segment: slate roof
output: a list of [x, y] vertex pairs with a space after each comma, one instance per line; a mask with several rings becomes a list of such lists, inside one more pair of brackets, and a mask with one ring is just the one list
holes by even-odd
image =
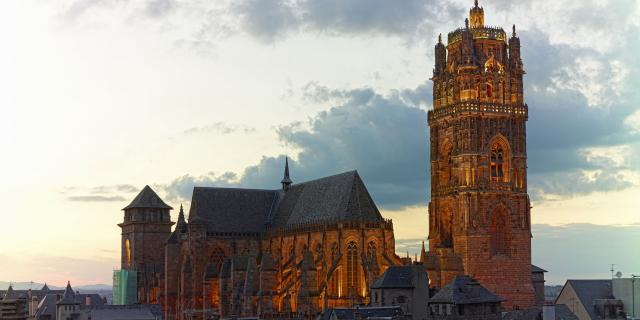
[[383, 219], [356, 170], [302, 183], [292, 185], [279, 203], [275, 213], [274, 226], [283, 226], [331, 220], [343, 220], [358, 219], [378, 221]]
[[411, 266], [390, 266], [383, 274], [381, 277], [376, 280], [372, 286], [372, 288], [376, 289], [381, 288], [413, 288], [414, 286], [412, 282], [414, 268]]
[[373, 307], [351, 308], [338, 308], [328, 309], [323, 315], [321, 319], [330, 319], [331, 315], [335, 315], [337, 319], [342, 320], [348, 320], [355, 319], [355, 315], [356, 311], [360, 315], [358, 319], [367, 319], [371, 318], [378, 319], [391, 319], [395, 316], [400, 316], [404, 314], [400, 306], [387, 306], [385, 307]]
[[439, 303], [462, 304], [472, 304], [498, 302], [501, 302], [503, 299], [488, 290], [475, 280], [467, 276], [456, 276], [453, 280], [434, 295], [429, 301], [429, 303]]
[[269, 211], [273, 206], [277, 200], [278, 192], [270, 190], [228, 188], [194, 187], [189, 215], [189, 222], [198, 217], [202, 218], [207, 224], [209, 232], [261, 232], [264, 228]]
[[[504, 312], [503, 315], [502, 320], [537, 320], [542, 319], [542, 313], [540, 309], [536, 308], [520, 310], [512, 310]], [[566, 305], [562, 304], [557, 304], [559, 305], [554, 305], [555, 309], [555, 320], [580, 320]]]
[[532, 264], [531, 267], [531, 272], [534, 273], [544, 273], [548, 272], [548, 271], [541, 268]]
[[363, 220], [378, 221], [383, 219], [356, 170], [340, 174], [306, 182], [291, 185], [286, 192], [280, 189], [273, 190], [207, 187], [194, 187], [189, 216], [189, 222], [196, 218], [203, 221], [207, 224], [209, 232], [243, 232], [260, 233], [265, 231], [268, 226], [275, 227], [285, 227], [304, 223], [359, 219]]
[[126, 210], [134, 208], [149, 208], [168, 209], [173, 209], [163, 201], [147, 184], [126, 208], [122, 210]]
[[571, 311], [567, 305], [563, 304], [557, 304], [559, 305], [555, 305], [555, 319], [558, 320], [579, 320], [579, 318]]
[[567, 280], [562, 290], [563, 292], [568, 285], [572, 287], [581, 303], [587, 311], [592, 319], [595, 319], [596, 315], [594, 305], [594, 300], [599, 299], [614, 299], [612, 291], [612, 280]]

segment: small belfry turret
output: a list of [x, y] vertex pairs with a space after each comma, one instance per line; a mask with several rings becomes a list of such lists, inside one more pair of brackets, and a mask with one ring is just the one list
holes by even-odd
[[473, 9], [472, 7], [470, 11], [470, 16], [471, 28], [482, 28], [484, 25], [484, 12], [483, 8], [478, 6], [478, 0], [475, 0]]
[[441, 33], [438, 37], [438, 42], [435, 47], [435, 64], [434, 75], [441, 75], [444, 71], [446, 67], [446, 61], [447, 63], [446, 54], [446, 48], [442, 42], [442, 36]]
[[289, 174], [288, 157], [285, 157], [285, 163], [284, 176], [282, 180], [281, 179], [282, 189], [285, 191], [287, 191], [292, 183], [292, 181], [290, 178]]

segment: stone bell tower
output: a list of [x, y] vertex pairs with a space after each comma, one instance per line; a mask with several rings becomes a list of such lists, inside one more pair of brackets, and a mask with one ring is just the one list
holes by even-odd
[[520, 44], [514, 27], [510, 38], [502, 28], [484, 26], [484, 12], [476, 0], [464, 27], [448, 33], [446, 47], [440, 36], [435, 49], [435, 67], [433, 71], [433, 110], [429, 111], [431, 170], [431, 201], [429, 205], [429, 253], [425, 260], [433, 286], [442, 287], [458, 274], [466, 274], [480, 281], [484, 286], [505, 299], [502, 306], [506, 309], [534, 307], [534, 297], [531, 279], [531, 248], [530, 205], [527, 188], [526, 122], [528, 118], [528, 108], [523, 99], [523, 67], [520, 55]]
[[174, 223], [170, 221], [170, 213], [171, 207], [164, 203], [161, 199], [149, 186], [145, 186], [129, 205], [124, 208], [124, 221], [117, 225], [122, 229], [121, 250], [121, 266], [123, 270], [137, 271], [137, 299], [139, 303], [159, 303], [157, 299], [160, 292], [161, 278], [165, 265], [165, 243], [171, 233], [171, 227]]

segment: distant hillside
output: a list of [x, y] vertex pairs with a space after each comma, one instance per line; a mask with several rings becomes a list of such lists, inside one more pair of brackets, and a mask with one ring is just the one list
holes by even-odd
[[[81, 292], [86, 291], [112, 291], [112, 285], [96, 284], [80, 286], [75, 286], [72, 284], [73, 289]], [[43, 283], [17, 282], [11, 282], [13, 289], [18, 290], [26, 290], [30, 289], [37, 290], [41, 289], [44, 285]], [[0, 290], [7, 290], [10, 282], [6, 281], [0, 281]], [[48, 287], [52, 290], [61, 290], [65, 287], [60, 287], [48, 284]]]

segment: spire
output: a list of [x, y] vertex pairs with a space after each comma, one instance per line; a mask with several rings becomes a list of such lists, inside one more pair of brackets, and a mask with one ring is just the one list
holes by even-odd
[[422, 242], [422, 246], [420, 254], [420, 262], [424, 263], [426, 259], [426, 255], [425, 244], [423, 240]]
[[442, 34], [440, 33], [438, 37], [438, 43], [441, 44], [442, 42]]
[[288, 190], [289, 186], [292, 184], [292, 180], [290, 178], [289, 174], [288, 157], [285, 157], [285, 163], [284, 176], [282, 180], [281, 179], [282, 188], [284, 191]]
[[45, 282], [44, 286], [41, 288], [41, 291], [48, 291], [50, 290], [46, 282]]
[[75, 294], [71, 286], [70, 285], [70, 281], [68, 281], [67, 285], [64, 292], [62, 299], [57, 303], [59, 304], [75, 304]]
[[478, 1], [479, 0], [475, 0], [474, 3], [476, 9], [479, 5], [478, 2]]
[[6, 292], [5, 293], [4, 297], [1, 297], [5, 300], [7, 300], [13, 298], [13, 291], [12, 283], [10, 283], [8, 288]]
[[147, 185], [146, 185], [134, 199], [127, 207], [122, 209], [125, 210], [136, 208], [144, 208], [167, 209], [174, 209], [165, 203], [164, 203], [162, 199], [157, 195], [153, 189]]
[[514, 23], [512, 28], [513, 32], [513, 35], [511, 36], [516, 37], [516, 27]]
[[465, 20], [465, 28], [468, 29], [469, 27], [469, 20], [467, 17]]
[[184, 214], [184, 212], [182, 204], [181, 204], [178, 218], [176, 226], [176, 230], [182, 231], [182, 232], [186, 231], [186, 222]]

